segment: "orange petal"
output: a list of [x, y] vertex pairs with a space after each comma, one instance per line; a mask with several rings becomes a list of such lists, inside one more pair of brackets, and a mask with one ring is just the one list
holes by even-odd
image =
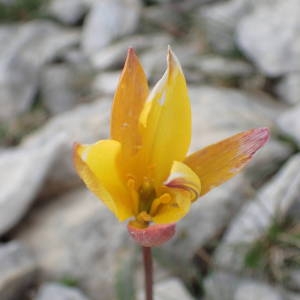
[[191, 117], [190, 104], [185, 79], [179, 62], [173, 52], [169, 49], [167, 60], [168, 66], [165, 74], [152, 90], [146, 102], [140, 118], [141, 124], [143, 128], [143, 138], [145, 142], [146, 159], [148, 167], [148, 176], [154, 180], [154, 184], [157, 188], [167, 178], [174, 160], [182, 161], [184, 158], [189, 147], [191, 135]]
[[269, 130], [266, 128], [257, 128], [259, 129], [254, 129], [240, 133], [226, 139], [220, 142], [209, 146], [192, 154], [185, 159], [184, 163], [188, 165], [199, 177], [201, 182], [201, 191], [200, 195], [204, 195], [211, 189], [221, 184], [234, 176], [246, 165], [255, 153], [258, 150], [266, 143], [269, 137]]
[[75, 144], [73, 152], [73, 156], [76, 169], [79, 175], [89, 189], [104, 202], [104, 203], [117, 217], [121, 222], [134, 214], [134, 205], [130, 196], [129, 192], [120, 177], [117, 165], [117, 161], [119, 157], [121, 146], [119, 142], [112, 140], [103, 140], [91, 145], [85, 145]]
[[129, 157], [139, 149], [141, 144], [141, 138], [138, 126], [140, 114], [143, 108], [146, 99], [148, 95], [148, 85], [145, 73], [133, 49], [129, 48], [127, 58], [115, 94], [112, 110], [111, 125], [111, 138], [118, 141], [122, 144], [122, 151], [126, 157]]

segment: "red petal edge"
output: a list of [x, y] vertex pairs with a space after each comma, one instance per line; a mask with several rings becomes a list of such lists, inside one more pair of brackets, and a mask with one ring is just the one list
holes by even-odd
[[158, 224], [152, 225], [146, 228], [142, 229], [137, 228], [132, 226], [128, 224], [127, 228], [130, 235], [139, 245], [146, 247], [152, 247], [159, 246], [166, 242], [174, 236], [176, 224], [172, 223], [174, 224]]

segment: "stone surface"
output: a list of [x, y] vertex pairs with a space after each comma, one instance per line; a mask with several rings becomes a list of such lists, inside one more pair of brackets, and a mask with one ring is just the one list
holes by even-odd
[[[78, 31], [63, 29], [51, 22], [47, 21], [33, 21], [28, 23], [20, 25], [3, 25], [0, 29], [0, 40], [1, 44], [0, 53], [0, 105], [2, 109], [0, 111], [0, 121], [5, 121], [16, 116], [25, 111], [29, 110], [37, 90], [39, 72], [42, 66], [53, 59], [67, 48], [77, 43], [79, 39]], [[15, 38], [11, 39], [12, 35]]]
[[92, 85], [92, 89], [94, 93], [102, 95], [106, 95], [113, 96], [115, 92], [120, 76], [120, 72], [119, 71], [117, 72], [109, 72], [101, 73], [94, 78]]
[[70, 64], [54, 64], [43, 69], [41, 76], [41, 99], [45, 107], [50, 114], [55, 115], [70, 110], [82, 102], [85, 96], [89, 93], [90, 87], [90, 76], [89, 70], [79, 69], [78, 66]]
[[[191, 300], [193, 299], [179, 280], [175, 278], [171, 278], [167, 280], [157, 283], [154, 287], [154, 298], [157, 300]], [[141, 291], [138, 295], [137, 300], [143, 300], [144, 298], [144, 291]]]
[[39, 147], [49, 140], [55, 139], [58, 134], [63, 134], [66, 138], [61, 150], [49, 172], [44, 186], [41, 190], [42, 196], [47, 196], [56, 195], [74, 186], [79, 184], [80, 180], [75, 171], [72, 160], [72, 147], [74, 142], [85, 143], [93, 143], [100, 139], [104, 139], [108, 137], [109, 119], [111, 102], [104, 99], [94, 103], [81, 105], [72, 110], [51, 119], [45, 126], [28, 137], [24, 142], [24, 147]]
[[261, 5], [257, 5], [256, 9], [248, 16], [243, 18], [237, 27], [237, 42], [240, 48], [259, 68], [265, 74], [271, 76], [276, 76], [295, 71], [300, 70], [300, 60], [299, 62], [300, 49], [299, 45], [300, 41], [300, 21], [299, 17], [300, 11], [300, 2], [296, 0], [276, 1], [267, 1]]
[[234, 296], [233, 300], [253, 300], [257, 299], [272, 300], [283, 300], [283, 298], [279, 290], [271, 286], [262, 283], [249, 281], [249, 282], [242, 283], [237, 289], [234, 295]]
[[241, 300], [254, 300], [258, 299], [271, 300], [286, 300], [299, 299], [297, 295], [294, 295], [278, 286], [269, 284], [263, 280], [257, 280], [250, 278], [240, 276], [240, 275], [228, 273], [223, 271], [214, 271], [206, 278], [204, 282], [205, 294], [205, 300], [220, 300], [224, 299]]
[[252, 1], [244, 0], [230, 0], [232, 1], [227, 1], [204, 6], [195, 11], [195, 15], [196, 21], [204, 32], [207, 40], [210, 46], [215, 50], [220, 53], [229, 53], [235, 51], [236, 46], [235, 43], [234, 33], [239, 21], [252, 10]]
[[300, 144], [300, 118], [299, 120], [300, 112], [300, 105], [297, 105], [297, 106], [286, 111], [282, 113], [279, 117], [277, 121], [277, 124], [283, 134], [288, 137], [292, 139], [298, 146], [299, 148]]
[[256, 127], [267, 127], [276, 132], [275, 121], [285, 106], [283, 106], [266, 95], [261, 93], [247, 93], [234, 89], [203, 86], [200, 87], [190, 86], [189, 91], [192, 107], [193, 127], [192, 150], [196, 150], [207, 145], [227, 137], [237, 132]]
[[190, 63], [186, 64], [187, 67], [193, 68], [197, 68], [197, 70], [203, 74], [208, 77], [217, 78], [233, 78], [237, 77], [239, 78], [248, 77], [252, 75], [254, 71], [251, 65], [242, 60], [234, 59], [228, 59], [220, 56], [212, 55], [206, 55], [202, 56], [193, 58]]
[[111, 43], [114, 39], [119, 38], [130, 33], [134, 32], [138, 24], [141, 6], [139, 0], [102, 0], [102, 1], [94, 3], [84, 23], [82, 38], [82, 47], [85, 52], [90, 55], [97, 53], [101, 49]]
[[73, 87], [73, 83], [74, 79], [72, 70], [67, 66], [59, 64], [60, 65], [49, 67], [43, 70], [41, 78], [41, 95], [43, 103], [46, 109], [53, 115], [72, 109], [75, 105], [78, 99], [76, 98], [78, 97]]
[[[134, 246], [128, 235], [125, 224], [120, 224], [104, 205], [85, 189], [75, 191], [45, 204], [48, 206], [41, 207], [32, 214], [25, 225], [20, 228], [16, 235], [18, 239], [24, 242], [33, 252], [36, 257], [40, 272], [41, 278], [47, 278], [57, 281], [61, 281], [66, 278], [74, 281], [78, 283], [78, 287], [87, 292], [87, 295], [94, 300], [101, 300], [114, 299], [116, 273], [124, 258], [121, 254], [125, 251], [126, 247]], [[128, 260], [130, 252], [125, 252]]]
[[8, 150], [1, 153], [0, 160], [0, 187], [1, 191], [0, 200], [0, 235], [2, 235], [15, 226], [24, 216], [35, 199], [44, 180], [63, 142], [63, 136], [59, 135], [57, 137], [52, 139], [37, 147], [29, 148], [22, 148], [14, 150]]
[[75, 24], [82, 19], [87, 10], [87, 5], [86, 5], [84, 0], [51, 0], [47, 8], [47, 13], [58, 20], [63, 23], [72, 25]]
[[167, 45], [171, 42], [171, 37], [166, 34], [152, 34], [150, 35], [135, 35], [122, 40], [114, 42], [113, 44], [102, 49], [96, 53], [91, 58], [91, 62], [95, 69], [99, 70], [116, 69], [116, 68], [120, 69], [124, 64], [128, 48], [131, 47], [136, 51], [138, 55], [144, 50], [154, 45], [159, 46], [163, 46], [165, 50]]
[[300, 163], [300, 155], [296, 155], [291, 158], [275, 177], [259, 191], [254, 201], [245, 204], [231, 224], [222, 241], [215, 252], [216, 264], [220, 266], [229, 268], [237, 271], [242, 269], [244, 265], [244, 259], [247, 252], [253, 243], [263, 236], [274, 222], [274, 218], [278, 221], [283, 220], [292, 204], [298, 200], [300, 189], [300, 177], [299, 173]]
[[88, 298], [78, 289], [74, 287], [70, 287], [64, 286], [60, 284], [54, 283], [44, 283], [40, 288], [35, 298], [33, 299], [38, 300], [88, 300]]
[[276, 87], [276, 91], [278, 96], [284, 101], [292, 105], [300, 104], [300, 72], [295, 72], [297, 73], [290, 73], [285, 76], [279, 83]]
[[11, 242], [7, 244], [0, 245], [0, 296], [1, 300], [7, 300], [20, 299], [19, 297], [25, 295], [24, 291], [28, 286], [34, 282], [37, 266], [34, 259], [32, 255], [21, 243], [17, 242]]

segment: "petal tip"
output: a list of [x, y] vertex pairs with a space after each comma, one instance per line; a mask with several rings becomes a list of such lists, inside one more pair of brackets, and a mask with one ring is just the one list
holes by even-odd
[[174, 235], [176, 230], [176, 225], [175, 223], [169, 224], [155, 224], [143, 229], [138, 228], [133, 226], [129, 223], [127, 227], [129, 233], [132, 238], [140, 245], [146, 247], [152, 247], [159, 246], [171, 239]]

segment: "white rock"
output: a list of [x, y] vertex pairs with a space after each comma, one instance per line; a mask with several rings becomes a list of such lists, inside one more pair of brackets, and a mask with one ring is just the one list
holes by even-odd
[[94, 3], [89, 14], [86, 19], [84, 25], [82, 37], [82, 47], [86, 54], [94, 54], [104, 47], [110, 44], [115, 39], [134, 32], [137, 27], [139, 19], [141, 6], [140, 1], [136, 0], [102, 0]]
[[3, 25], [0, 29], [0, 40], [1, 44], [0, 53], [0, 120], [4, 121], [15, 117], [19, 114], [29, 109], [37, 89], [39, 72], [42, 66], [53, 59], [67, 48], [77, 43], [80, 38], [77, 31], [63, 29], [56, 25], [48, 21], [33, 21], [29, 23], [18, 25]]
[[[174, 278], [170, 278], [170, 279], [158, 283], [154, 285], [154, 299], [157, 300], [192, 300], [193, 298], [189, 294], [183, 285], [178, 279]], [[145, 296], [144, 295], [144, 291], [141, 291], [138, 295], [137, 300], [143, 300]]]
[[277, 121], [277, 124], [283, 134], [289, 137], [293, 139], [298, 146], [300, 146], [300, 117], [299, 119], [300, 113], [300, 104], [288, 110], [283, 113], [280, 116]]
[[80, 183], [79, 177], [75, 172], [72, 159], [72, 147], [74, 142], [85, 143], [93, 143], [100, 139], [104, 139], [108, 137], [109, 127], [109, 121], [111, 102], [106, 99], [101, 99], [103, 100], [94, 103], [82, 105], [68, 112], [59, 115], [51, 119], [45, 126], [28, 137], [24, 142], [24, 147], [39, 147], [46, 142], [56, 138], [59, 133], [63, 133], [66, 137], [65, 143], [62, 145], [62, 149], [56, 159], [48, 175], [44, 186], [41, 191], [42, 196], [56, 195]]
[[116, 90], [117, 85], [120, 77], [120, 73], [119, 71], [117, 72], [109, 72], [101, 73], [95, 77], [95, 78], [92, 84], [92, 89], [96, 94], [113, 96]]
[[64, 137], [60, 135], [55, 138], [46, 142], [38, 147], [28, 148], [21, 148], [14, 150], [8, 150], [1, 153], [0, 160], [0, 187], [1, 191], [0, 200], [0, 236], [14, 227], [24, 216], [35, 199], [42, 184], [62, 144]]
[[298, 201], [300, 190], [300, 176], [299, 172], [300, 164], [300, 155], [296, 155], [291, 158], [275, 177], [259, 191], [254, 201], [247, 203], [241, 210], [237, 216], [232, 222], [220, 245], [215, 252], [216, 264], [234, 270], [241, 270], [244, 265], [244, 259], [247, 252], [251, 246], [262, 236], [263, 236], [273, 223], [274, 217], [277, 221], [284, 219], [285, 216], [292, 204]]
[[221, 53], [226, 53], [234, 51], [236, 46], [235, 47], [234, 33], [238, 22], [253, 8], [252, 1], [246, 0], [232, 0], [228, 1], [204, 6], [199, 8], [195, 13], [197, 22], [199, 23], [200, 28], [204, 31], [207, 40], [212, 48]]
[[227, 273], [223, 271], [214, 271], [206, 278], [204, 282], [205, 292], [205, 300], [221, 300], [225, 299], [240, 300], [279, 300], [294, 299], [289, 297], [290, 293], [284, 290], [278, 286], [273, 286], [265, 282], [252, 279], [235, 274]]
[[73, 82], [73, 71], [68, 67], [60, 64], [56, 66], [51, 66], [46, 68], [42, 71], [41, 78], [41, 93], [42, 101], [46, 109], [53, 115], [67, 111], [74, 107], [76, 104], [78, 95], [76, 93], [74, 89]]
[[89, 299], [85, 296], [83, 294], [80, 290], [74, 287], [69, 287], [56, 283], [46, 283], [41, 286], [35, 298], [33, 299], [38, 300], [87, 300]]
[[125, 60], [127, 51], [130, 47], [134, 48], [138, 54], [142, 51], [148, 48], [152, 48], [153, 45], [158, 46], [163, 46], [166, 52], [166, 46], [171, 42], [171, 38], [165, 34], [153, 34], [149, 35], [139, 35], [131, 36], [116, 42], [111, 45], [106, 47], [102, 49], [96, 53], [91, 57], [91, 62], [94, 68], [98, 70], [105, 70], [110, 69], [119, 68], [124, 65]]
[[286, 102], [293, 105], [300, 104], [300, 73], [289, 73], [282, 79], [276, 87], [276, 91], [279, 97]]
[[24, 291], [28, 286], [34, 282], [37, 269], [37, 265], [32, 255], [21, 243], [17, 242], [11, 242], [7, 244], [0, 245], [0, 296], [1, 300], [22, 299], [18, 297], [24, 296]]
[[271, 76], [276, 76], [295, 71], [300, 70], [300, 49], [299, 45], [300, 41], [300, 2], [297, 0], [292, 0], [280, 1], [276, 0], [274, 1], [267, 1], [262, 5], [258, 5], [254, 12], [248, 16], [243, 18], [237, 27], [237, 42], [240, 48], [260, 69], [265, 74]]
[[284, 107], [274, 100], [263, 94], [249, 93], [242, 92], [238, 90], [225, 88], [217, 88], [206, 86], [196, 87], [190, 86], [189, 91], [192, 107], [193, 127], [192, 150], [196, 150], [207, 145], [227, 137], [237, 132], [256, 127], [268, 127], [276, 132], [275, 121]]
[[51, 16], [64, 23], [72, 25], [77, 23], [83, 16], [86, 12], [87, 10], [87, 6], [84, 0], [51, 0], [48, 5], [47, 9], [47, 13]]
[[120, 224], [104, 205], [94, 196], [88, 191], [84, 189], [67, 194], [50, 202], [46, 206], [38, 208], [30, 217], [28, 225], [20, 228], [16, 235], [36, 256], [41, 278], [50, 278], [56, 281], [61, 281], [65, 278], [69, 278], [75, 280], [91, 299], [103, 300], [114, 299], [116, 274], [124, 258], [121, 254], [125, 252], [128, 260], [129, 255], [136, 255], [135, 250], [130, 254], [125, 250], [134, 246], [128, 235], [125, 224]]
[[254, 300], [258, 299], [269, 300], [283, 300], [283, 298], [281, 295], [280, 291], [273, 287], [262, 283], [251, 281], [243, 283], [239, 285], [234, 295], [234, 296], [233, 300]]

